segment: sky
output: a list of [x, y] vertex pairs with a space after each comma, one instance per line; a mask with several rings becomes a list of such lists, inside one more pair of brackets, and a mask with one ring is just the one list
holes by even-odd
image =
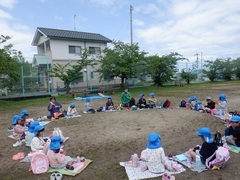
[[133, 6], [132, 18], [133, 42], [138, 44], [140, 48], [151, 55], [165, 55], [171, 52], [177, 52], [181, 54], [191, 62], [195, 62], [198, 54], [199, 61], [214, 60], [217, 58], [233, 58], [240, 57], [240, 0], [143, 0], [0, 0], [0, 35], [7, 35], [11, 36], [10, 42], [14, 45], [14, 49], [22, 52], [24, 57], [30, 62], [33, 56], [37, 52], [37, 48], [31, 45], [37, 27], [41, 27], [80, 31], [85, 32], [99, 33], [112, 40], [119, 40], [130, 44], [130, 5]]

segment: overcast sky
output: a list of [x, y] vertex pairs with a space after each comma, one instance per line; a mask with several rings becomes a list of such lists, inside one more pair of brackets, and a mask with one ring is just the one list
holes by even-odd
[[133, 41], [139, 43], [140, 49], [153, 54], [163, 55], [172, 52], [177, 52], [181, 54], [192, 62], [196, 61], [196, 54], [203, 54], [203, 60], [209, 59], [213, 60], [217, 58], [233, 58], [240, 57], [240, 0], [0, 0], [0, 35], [8, 35], [12, 37], [11, 41], [16, 49], [22, 51], [24, 56], [30, 61], [33, 56], [37, 51], [31, 44], [37, 27], [55, 28], [59, 29], [74, 30], [86, 32], [100, 33], [110, 39], [130, 42], [130, 5], [133, 5]]

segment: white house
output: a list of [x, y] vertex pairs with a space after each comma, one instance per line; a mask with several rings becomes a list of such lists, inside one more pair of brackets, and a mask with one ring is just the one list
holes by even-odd
[[[40, 87], [47, 88], [47, 87], [52, 89], [63, 88], [64, 84], [60, 79], [56, 78], [50, 78], [48, 71], [55, 63], [64, 64], [69, 62], [74, 63], [80, 59], [80, 55], [84, 49], [88, 50], [92, 57], [91, 58], [98, 62], [98, 55], [102, 55], [102, 50], [107, 47], [107, 43], [111, 43], [112, 41], [100, 34], [84, 32], [56, 29], [38, 27], [34, 36], [32, 43], [33, 46], [37, 46], [37, 50], [38, 54], [34, 55], [32, 65], [38, 68], [38, 73], [39, 77], [38, 82]], [[82, 71], [83, 75], [83, 79], [79, 83], [74, 85], [76, 87], [85, 87], [89, 89], [95, 86], [110, 84], [119, 84], [121, 80], [117, 79], [107, 80], [99, 82], [99, 74], [95, 71], [99, 65], [94, 66], [96, 67], [87, 67]]]

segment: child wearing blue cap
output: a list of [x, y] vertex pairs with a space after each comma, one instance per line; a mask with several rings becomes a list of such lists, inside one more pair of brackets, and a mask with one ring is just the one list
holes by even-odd
[[232, 116], [231, 120], [230, 121], [231, 127], [230, 125], [227, 129], [226, 127], [225, 133], [225, 137], [227, 142], [236, 146], [240, 147], [240, 117], [238, 116]]
[[215, 103], [218, 105], [218, 109], [217, 107], [218, 111], [216, 113], [216, 114], [221, 116], [224, 115], [225, 112], [227, 112], [227, 102], [225, 94], [220, 94], [219, 97], [219, 101]]
[[[189, 150], [188, 153], [192, 158], [196, 159], [196, 155], [199, 155], [202, 163], [202, 164], [206, 165], [205, 164], [206, 159], [213, 155], [214, 153], [217, 149], [217, 145], [214, 141], [212, 137], [212, 133], [209, 128], [205, 127], [201, 128], [195, 133], [200, 137], [201, 137], [202, 141], [204, 141], [202, 145], [203, 146], [197, 146], [194, 148]], [[211, 158], [213, 159], [216, 157], [214, 156]]]
[[144, 94], [140, 94], [139, 97], [138, 106], [140, 109], [144, 108], [148, 108], [149, 106], [146, 101], [145, 96], [144, 98]]
[[164, 151], [164, 150], [161, 145], [161, 140], [160, 135], [154, 132], [148, 136], [148, 142], [147, 147], [146, 149], [142, 151], [141, 156], [140, 158], [144, 161], [145, 161], [146, 168], [151, 172], [154, 173], [163, 173], [165, 170], [165, 168], [168, 168], [167, 161]]
[[39, 125], [40, 125], [38, 121], [35, 121], [33, 122], [29, 125], [28, 130], [26, 137], [26, 146], [30, 147], [31, 146], [31, 142], [35, 135], [34, 132], [35, 127]]
[[65, 151], [62, 151], [60, 150], [61, 144], [63, 141], [59, 136], [54, 136], [51, 138], [51, 142], [49, 148], [50, 149], [47, 153], [47, 156], [49, 160], [49, 163], [52, 168], [56, 168], [60, 169], [65, 167], [70, 170], [74, 170], [74, 167], [72, 166], [73, 162], [73, 160], [70, 156], [66, 156], [66, 155]]
[[14, 130], [13, 133], [13, 137], [18, 140], [15, 144], [12, 145], [15, 147], [20, 146], [22, 145], [22, 141], [26, 140], [25, 139], [26, 133], [25, 135], [24, 129], [25, 131], [24, 125], [24, 121], [19, 115], [15, 115], [13, 118], [12, 123], [13, 127], [14, 125], [13, 130]]
[[85, 111], [82, 112], [85, 113], [95, 113], [95, 109], [94, 111], [93, 106], [90, 101], [90, 98], [86, 98], [85, 103]]
[[50, 113], [50, 115], [46, 117], [50, 118], [48, 119], [57, 118], [64, 117], [64, 115], [60, 110], [61, 107], [62, 109], [62, 105], [58, 102], [57, 102], [55, 97], [50, 97], [50, 102], [48, 106], [48, 110]]
[[76, 103], [71, 103], [69, 107], [68, 108], [67, 115], [70, 116], [77, 116], [78, 114], [75, 104]]
[[43, 138], [44, 131], [44, 127], [40, 125], [37, 125], [34, 129], [34, 137], [31, 142], [31, 150], [33, 151], [37, 151], [39, 150], [46, 154], [48, 150], [49, 142], [45, 142], [45, 140]]
[[154, 108], [155, 106], [156, 108], [157, 100], [154, 93], [150, 93], [149, 96], [150, 96], [148, 100], [149, 104], [149, 108]]

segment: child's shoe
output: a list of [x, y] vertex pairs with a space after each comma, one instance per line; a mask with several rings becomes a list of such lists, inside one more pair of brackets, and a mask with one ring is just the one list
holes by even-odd
[[175, 177], [173, 175], [166, 173], [164, 173], [162, 177], [162, 180], [175, 180]]
[[66, 169], [70, 170], [74, 170], [74, 167], [70, 165], [68, 165], [67, 164]]
[[17, 147], [22, 145], [22, 142], [21, 141], [17, 141], [14, 145], [13, 143], [13, 147]]

